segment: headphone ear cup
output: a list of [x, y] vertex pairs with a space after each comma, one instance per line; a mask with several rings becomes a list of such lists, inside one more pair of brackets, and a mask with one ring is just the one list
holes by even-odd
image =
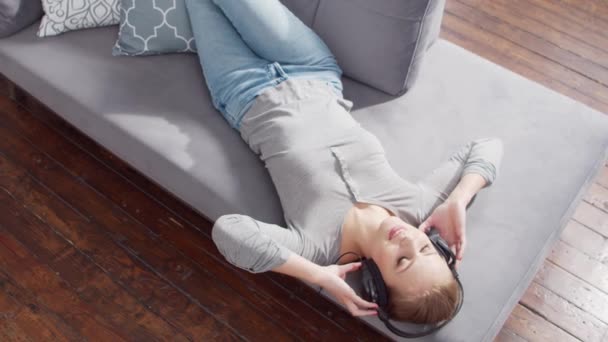
[[362, 274], [363, 296], [365, 300], [375, 302], [377, 301], [377, 292], [373, 281], [373, 277], [370, 272], [365, 260], [363, 260], [361, 270]]
[[446, 261], [451, 268], [454, 264], [456, 259], [454, 254], [450, 248], [445, 240], [443, 240], [435, 228], [431, 228], [427, 233], [430, 240], [436, 249], [442, 256]]
[[388, 292], [380, 271], [376, 263], [371, 259], [364, 259], [362, 262], [362, 277], [364, 292], [367, 300], [377, 303], [380, 308], [384, 310], [388, 305]]

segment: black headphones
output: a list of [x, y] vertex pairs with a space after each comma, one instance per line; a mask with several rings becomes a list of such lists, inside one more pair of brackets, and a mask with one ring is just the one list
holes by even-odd
[[391, 323], [388, 315], [389, 295], [388, 290], [377, 265], [372, 259], [363, 259], [361, 268], [364, 299], [379, 304], [378, 317], [390, 331], [402, 337], [411, 338], [421, 337], [435, 332], [451, 321], [458, 313], [462, 306], [464, 294], [463, 287], [459, 279], [455, 266], [456, 258], [446, 241], [442, 239], [435, 228], [431, 228], [427, 235], [435, 248], [441, 256], [445, 259], [457, 282], [460, 292], [459, 301], [455, 310], [451, 317], [428, 330], [421, 332], [407, 332], [399, 329]]

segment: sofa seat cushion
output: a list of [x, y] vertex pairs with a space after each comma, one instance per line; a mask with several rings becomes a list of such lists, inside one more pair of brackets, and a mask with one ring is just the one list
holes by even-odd
[[[468, 341], [491, 340], [526, 289], [552, 243], [564, 226], [580, 193], [603, 160], [608, 143], [608, 117], [581, 104], [513, 73], [451, 43], [440, 39], [428, 52], [416, 86], [404, 96], [394, 97], [344, 77], [345, 97], [354, 102], [353, 114], [361, 124], [379, 137], [395, 170], [404, 177], [415, 181], [429, 172], [465, 142], [477, 137], [496, 136], [504, 142], [504, 158], [496, 182], [478, 195], [468, 214], [468, 250], [460, 271], [466, 294], [463, 308], [459, 315], [435, 336], [423, 340], [451, 340]], [[34, 25], [0, 42], [0, 72], [24, 88], [72, 124], [212, 220], [229, 213], [241, 213], [272, 223], [283, 224], [281, 208], [271, 180], [263, 164], [212, 106], [196, 56], [184, 54], [131, 58], [112, 57], [109, 51], [116, 37], [118, 27], [87, 30], [41, 40], [36, 38]], [[394, 337], [376, 318], [364, 318], [367, 322], [388, 335]]]

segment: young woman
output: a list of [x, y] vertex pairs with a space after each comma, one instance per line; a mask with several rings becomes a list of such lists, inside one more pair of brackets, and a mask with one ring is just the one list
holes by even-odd
[[205, 79], [215, 107], [264, 162], [276, 187], [283, 208], [286, 227], [265, 223], [243, 215], [224, 215], [215, 222], [212, 235], [217, 247], [230, 263], [251, 272], [276, 271], [321, 286], [344, 304], [353, 315], [376, 315], [377, 304], [361, 299], [344, 280], [346, 274], [361, 267], [352, 254], [338, 261], [342, 253], [353, 252], [376, 262], [389, 289], [391, 318], [421, 323], [438, 322], [451, 316], [460, 295], [453, 275], [424, 232], [433, 225], [455, 251], [457, 259], [461, 260], [466, 246], [465, 227], [465, 208], [476, 193], [493, 182], [502, 156], [502, 143], [495, 139], [481, 139], [470, 142], [424, 180], [414, 183], [402, 179], [390, 166], [378, 139], [363, 128], [350, 114], [353, 103], [342, 96], [341, 70], [329, 49], [319, 37], [277, 0], [186, 0]]

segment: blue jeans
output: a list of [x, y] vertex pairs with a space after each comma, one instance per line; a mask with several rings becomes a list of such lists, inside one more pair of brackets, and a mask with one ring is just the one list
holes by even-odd
[[275, 86], [289, 78], [312, 78], [326, 81], [332, 85], [338, 95], [342, 97], [341, 69], [338, 65], [335, 58], [321, 38], [298, 18], [278, 0], [186, 0], [187, 6], [203, 72], [214, 106], [222, 114], [232, 127], [238, 130], [240, 126], [240, 121], [255, 99], [265, 88]]

